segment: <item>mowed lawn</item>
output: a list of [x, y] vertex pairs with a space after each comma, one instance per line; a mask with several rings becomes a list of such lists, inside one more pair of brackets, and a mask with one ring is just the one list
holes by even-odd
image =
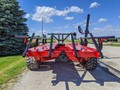
[[115, 46], [120, 47], [120, 38], [116, 40], [119, 40], [117, 42], [113, 42], [109, 44], [110, 43], [106, 44], [105, 45], [111, 46]]
[[111, 44], [106, 44], [109, 46], [115, 46], [120, 47], [120, 43], [117, 44], [115, 43]]
[[20, 55], [16, 55], [18, 56], [10, 56], [0, 57], [0, 88], [2, 88], [3, 84], [5, 84], [10, 80], [17, 78], [17, 75], [21, 73], [22, 73], [22, 72], [26, 67], [25, 59]]

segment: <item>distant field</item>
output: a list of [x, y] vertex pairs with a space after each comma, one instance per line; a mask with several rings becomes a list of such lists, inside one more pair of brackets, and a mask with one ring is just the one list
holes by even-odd
[[111, 46], [116, 46], [120, 47], [120, 43], [113, 43], [111, 44], [106, 44], [104, 45]]
[[120, 39], [117, 39], [119, 43], [120, 43]]
[[[72, 41], [67, 39], [67, 40], [64, 41], [66, 42], [72, 42]], [[79, 40], [75, 40], [76, 43], [79, 43], [81, 41]]]
[[17, 74], [18, 75], [26, 68], [26, 64], [24, 58], [23, 60], [22, 56], [18, 55], [19, 56], [10, 56], [0, 57], [0, 90], [2, 90], [3, 83], [4, 84], [5, 84], [10, 80], [17, 78]]
[[112, 46], [116, 46], [120, 47], [120, 39], [116, 39], [119, 41], [115, 42], [111, 42], [110, 44], [106, 44], [104, 45]]
[[[118, 42], [111, 42], [109, 45], [109, 42], [105, 42], [104, 46], [105, 45], [110, 46], [115, 46], [120, 47], [120, 39], [118, 39]], [[88, 42], [91, 43], [93, 41], [90, 39], [88, 39]], [[80, 43], [80, 40], [75, 40], [76, 43]], [[71, 42], [71, 40], [65, 40], [65, 42]], [[107, 43], [108, 43], [108, 44], [107, 45]]]

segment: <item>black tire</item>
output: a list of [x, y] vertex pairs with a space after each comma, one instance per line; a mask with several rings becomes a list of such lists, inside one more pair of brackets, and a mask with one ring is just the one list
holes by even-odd
[[29, 57], [29, 59], [28, 57], [26, 61], [27, 63], [27, 68], [30, 70], [35, 71], [39, 69], [39, 61], [35, 60], [33, 57]]
[[56, 61], [66, 62], [70, 61], [69, 60], [65, 52], [66, 51], [62, 51], [58, 57], [57, 56]]
[[96, 69], [97, 65], [97, 59], [96, 58], [92, 58], [85, 63], [85, 68], [88, 70], [92, 70]]
[[58, 62], [68, 62], [68, 60], [69, 62], [68, 57], [64, 56], [60, 56], [58, 57], [57, 57], [55, 61]]

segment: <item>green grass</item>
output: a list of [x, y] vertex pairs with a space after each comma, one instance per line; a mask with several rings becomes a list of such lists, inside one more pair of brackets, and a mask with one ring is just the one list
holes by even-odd
[[23, 56], [17, 55], [19, 56], [10, 56], [0, 57], [0, 87], [1, 89], [4, 84], [7, 84], [8, 81], [14, 79], [16, 79], [19, 74], [22, 73], [23, 70], [25, 70], [26, 66], [25, 60], [21, 57]]
[[120, 43], [120, 37], [119, 39], [118, 37], [117, 42], [113, 42], [116, 43]]
[[110, 44], [106, 44], [104, 45], [111, 46], [115, 46], [120, 47], [120, 38], [116, 40], [118, 40], [118, 42], [113, 42]]
[[116, 40], [118, 40], [118, 43], [120, 43], [120, 38]]
[[120, 43], [116, 44], [112, 43], [114, 44], [106, 44], [104, 45], [111, 46], [115, 46], [120, 47]]
[[[66, 40], [64, 41], [66, 42], [72, 42], [72, 40], [68, 39]], [[79, 43], [81, 41], [79, 40], [75, 40], [76, 43]]]
[[[77, 39], [73, 41], [77, 42], [75, 43], [80, 43], [82, 41]], [[64, 41], [66, 42], [72, 42], [72, 40], [68, 39], [66, 40]], [[92, 42], [92, 40], [90, 39], [88, 39], [88, 42]]]

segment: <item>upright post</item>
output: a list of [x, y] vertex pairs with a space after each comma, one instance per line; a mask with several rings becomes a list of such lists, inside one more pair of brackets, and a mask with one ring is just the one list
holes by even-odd
[[42, 18], [42, 24], [41, 28], [42, 40], [43, 38], [43, 16]]
[[28, 45], [26, 47], [24, 51], [22, 56], [25, 57], [26, 54], [32, 42], [33, 38], [35, 35], [35, 33], [33, 33], [30, 39], [30, 41]]
[[49, 57], [51, 57], [52, 51], [53, 39], [53, 32], [51, 36], [50, 48], [49, 53]]
[[103, 58], [103, 54], [100, 49], [100, 48], [97, 43], [95, 39], [92, 34], [91, 32], [90, 34], [91, 38], [97, 50], [100, 54], [101, 58]]
[[71, 33], [71, 38], [74, 51], [75, 55], [75, 57], [78, 57], [77, 52], [75, 45], [74, 38], [73, 37], [73, 33]]
[[[89, 29], [88, 31], [89, 26], [90, 14], [88, 14], [87, 17], [86, 27], [85, 32], [85, 37], [87, 37], [89, 33]], [[86, 38], [84, 41], [85, 42], [85, 46], [87, 46], [88, 42]]]

